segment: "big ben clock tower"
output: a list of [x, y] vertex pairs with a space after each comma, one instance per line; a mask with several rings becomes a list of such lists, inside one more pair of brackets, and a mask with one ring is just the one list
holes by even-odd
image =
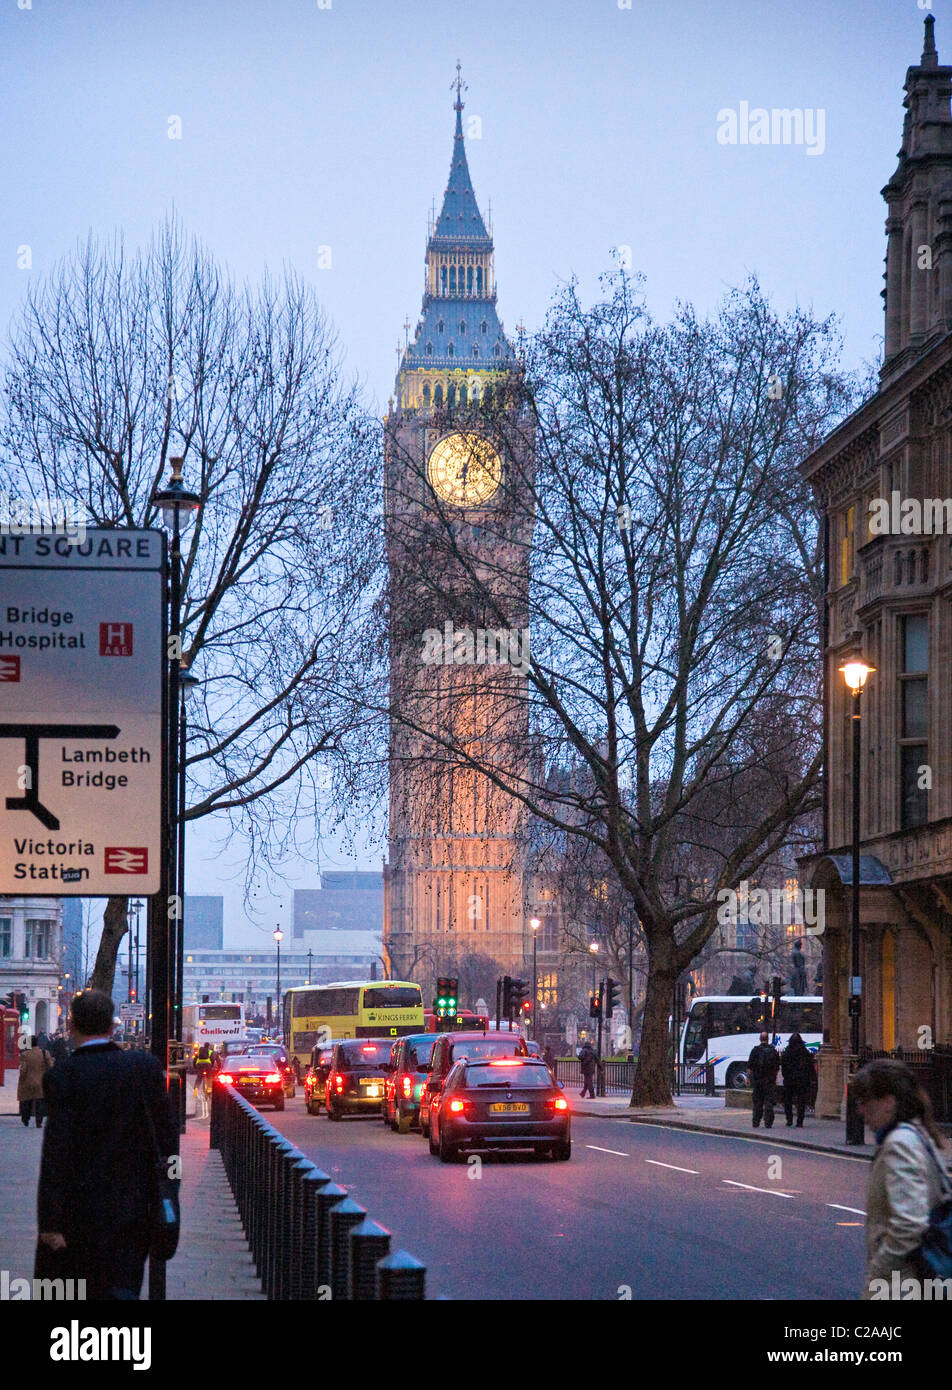
[[503, 972], [520, 975], [524, 965], [524, 816], [520, 804], [480, 768], [501, 769], [507, 779], [524, 765], [527, 753], [526, 701], [528, 544], [531, 521], [520, 487], [531, 455], [510, 386], [518, 378], [518, 363], [497, 316], [492, 239], [477, 205], [464, 147], [462, 85], [457, 64], [455, 132], [451, 168], [441, 210], [429, 230], [422, 315], [402, 354], [385, 427], [385, 508], [390, 586], [390, 699], [391, 705], [389, 862], [385, 870], [384, 939], [394, 978], [417, 978], [427, 991], [437, 974], [450, 973], [467, 954], [490, 956]]

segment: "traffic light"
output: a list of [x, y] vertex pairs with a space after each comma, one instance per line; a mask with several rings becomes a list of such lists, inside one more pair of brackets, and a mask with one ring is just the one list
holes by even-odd
[[529, 1002], [529, 997], [530, 991], [527, 982], [521, 979], [511, 979], [511, 997], [513, 1010], [522, 1011]]
[[434, 1010], [438, 1017], [446, 1017], [456, 1014], [458, 1001], [458, 979], [450, 977], [439, 977], [437, 983], [437, 996]]
[[597, 1019], [601, 1017], [601, 993], [597, 989], [590, 994], [590, 1001], [589, 1016], [593, 1019]]
[[503, 1016], [507, 1019], [511, 1018], [512, 1004], [512, 991], [513, 981], [508, 975], [503, 977], [502, 985], [503, 987], [503, 995], [502, 1010]]
[[603, 1003], [604, 1017], [608, 1019], [612, 1017], [614, 1008], [618, 1001], [618, 985], [613, 979], [609, 978], [605, 981], [605, 995]]
[[11, 996], [13, 1005], [17, 1010], [19, 1014], [21, 1022], [28, 1022], [30, 1013], [25, 993], [18, 991], [13, 991]]

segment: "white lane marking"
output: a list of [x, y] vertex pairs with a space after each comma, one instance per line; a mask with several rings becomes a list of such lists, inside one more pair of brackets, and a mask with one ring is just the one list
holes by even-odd
[[630, 1156], [627, 1152], [617, 1151], [592, 1145], [586, 1145], [586, 1148], [605, 1153], [620, 1156]]
[[694, 1170], [654, 1160], [646, 1159], [644, 1161], [654, 1166], [658, 1166], [680, 1172], [698, 1175], [700, 1170]]
[[753, 1191], [790, 1199], [793, 1199], [792, 1194], [769, 1189], [766, 1189], [731, 1180], [724, 1179], [721, 1181], [726, 1184]]
[[774, 1139], [761, 1139], [749, 1138], [742, 1134], [730, 1134], [689, 1128], [683, 1125], [632, 1118], [624, 1122], [652, 1129], [662, 1129], [683, 1134], [696, 1135], [711, 1139], [719, 1139], [731, 1142], [743, 1142], [762, 1145], [768, 1142], [788, 1150], [795, 1151], [809, 1157], [854, 1162], [868, 1163], [873, 1155], [851, 1155], [841, 1154], [826, 1150], [807, 1149], [803, 1144]]
[[839, 1210], [850, 1213], [862, 1215], [864, 1217], [868, 1214], [862, 1210], [838, 1204], [828, 1203], [827, 1206], [833, 1209]]

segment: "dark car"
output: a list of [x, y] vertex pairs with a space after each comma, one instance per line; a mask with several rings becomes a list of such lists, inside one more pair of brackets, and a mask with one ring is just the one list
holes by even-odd
[[564, 1161], [571, 1157], [570, 1112], [566, 1098], [544, 1061], [527, 1057], [484, 1059], [465, 1058], [455, 1064], [431, 1107], [429, 1126], [429, 1151], [446, 1163], [460, 1158], [466, 1150], [529, 1148]]
[[297, 1076], [294, 1066], [283, 1044], [274, 1042], [266, 1043], [247, 1044], [245, 1051], [248, 1055], [259, 1056], [272, 1056], [283, 1076], [286, 1098], [295, 1098]]
[[273, 1059], [268, 1055], [233, 1054], [227, 1058], [217, 1076], [218, 1084], [233, 1084], [240, 1095], [252, 1102], [270, 1104], [277, 1110], [283, 1110], [285, 1105], [284, 1078]]
[[392, 1039], [356, 1038], [335, 1043], [325, 1087], [325, 1106], [329, 1120], [340, 1120], [344, 1114], [379, 1112], [383, 1102], [385, 1084], [389, 1070], [389, 1062]]
[[430, 1059], [437, 1036], [429, 1032], [409, 1035], [397, 1040], [393, 1045], [390, 1058], [390, 1072], [387, 1077], [382, 1111], [383, 1121], [396, 1132], [411, 1128], [419, 1122], [421, 1099], [430, 1070]]
[[303, 1079], [305, 1105], [309, 1114], [317, 1116], [320, 1112], [320, 1106], [325, 1097], [325, 1087], [335, 1043], [314, 1047], [311, 1056], [311, 1061]]
[[456, 1061], [463, 1057], [501, 1057], [526, 1054], [526, 1042], [520, 1033], [495, 1031], [486, 1033], [469, 1031], [438, 1034], [430, 1061], [430, 1072], [421, 1096], [419, 1121], [422, 1134], [428, 1133], [430, 1106], [433, 1096], [439, 1092], [447, 1075]]

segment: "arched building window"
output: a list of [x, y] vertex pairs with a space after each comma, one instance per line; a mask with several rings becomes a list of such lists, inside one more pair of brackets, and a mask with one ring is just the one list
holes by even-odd
[[441, 292], [445, 297], [447, 290], [447, 268], [444, 264], [440, 269], [440, 278]]
[[461, 385], [459, 389], [459, 403], [464, 407], [467, 403], [467, 389], [465, 385]]
[[447, 394], [447, 404], [450, 409], [456, 404], [456, 390], [455, 385], [451, 383], [448, 387]]
[[444, 324], [441, 319], [438, 323], [437, 328], [438, 334], [442, 335], [444, 331]]
[[443, 387], [441, 383], [437, 383], [435, 388], [434, 397], [434, 404], [437, 409], [443, 406]]
[[465, 335], [466, 331], [466, 320], [461, 320], [459, 324], [459, 330], [461, 335]]
[[449, 293], [452, 295], [456, 293], [456, 285], [457, 277], [456, 266], [452, 265], [450, 268], [449, 277]]
[[454, 345], [451, 341], [447, 346], [447, 354], [449, 357], [453, 357], [455, 352]]
[[425, 348], [425, 355], [432, 355], [433, 348], [432, 347], [432, 343], [427, 342]]
[[480, 326], [480, 330], [481, 334], [486, 335], [488, 332], [488, 323], [484, 320]]
[[429, 408], [431, 401], [431, 391], [428, 383], [424, 383], [422, 391], [422, 399], [424, 408]]
[[483, 271], [482, 267], [477, 267], [476, 276], [476, 291], [477, 297], [482, 297], [483, 291]]
[[471, 296], [473, 292], [473, 267], [469, 266], [467, 269], [467, 294]]

